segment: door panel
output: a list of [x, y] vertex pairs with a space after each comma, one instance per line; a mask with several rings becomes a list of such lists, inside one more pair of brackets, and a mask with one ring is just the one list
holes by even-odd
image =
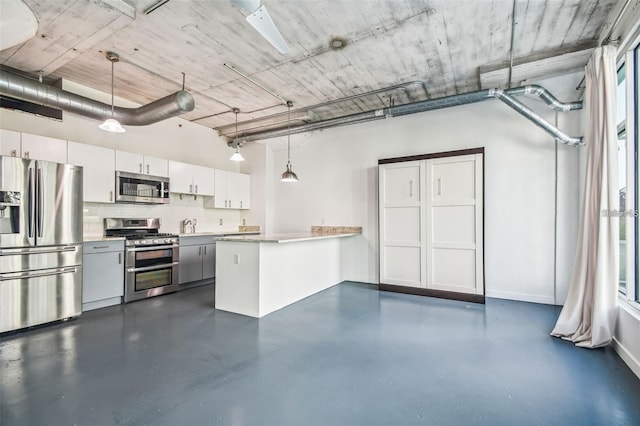
[[77, 166], [39, 161], [37, 163], [36, 180], [38, 181], [36, 198], [40, 200], [36, 223], [36, 241], [39, 246], [48, 245], [82, 243], [82, 193], [83, 189], [82, 176], [82, 168]]
[[181, 244], [179, 254], [179, 284], [202, 280], [203, 275], [202, 266], [202, 246], [199, 245], [195, 246], [182, 246]]
[[202, 258], [203, 279], [210, 279], [215, 278], [216, 254], [216, 243], [208, 244], [203, 246], [203, 260]]
[[482, 265], [483, 258], [482, 247], [483, 236], [482, 231], [483, 216], [482, 207], [482, 154], [477, 154], [427, 160], [426, 177], [430, 190], [426, 198], [425, 208], [426, 212], [426, 241], [427, 279], [426, 285], [428, 289], [457, 292], [480, 295], [484, 293], [484, 287]]
[[416, 287], [421, 287], [421, 251], [420, 247], [395, 246], [387, 246], [385, 249], [385, 255], [383, 264], [381, 281], [387, 284], [395, 284]]
[[29, 274], [33, 277], [27, 279], [25, 273], [10, 274], [0, 274], [0, 300], [2, 300], [2, 310], [0, 310], [0, 332], [4, 332], [45, 323], [65, 318], [81, 315], [82, 265], [73, 267], [59, 268], [49, 270], [33, 271]]
[[433, 280], [438, 290], [444, 290], [469, 293], [476, 293], [475, 286], [475, 277], [476, 273], [475, 266], [475, 250], [453, 249], [445, 249], [439, 248], [433, 250], [432, 261]]
[[421, 209], [418, 207], [395, 207], [395, 208], [385, 208], [384, 235], [385, 241], [390, 242], [406, 242], [419, 243], [421, 230], [420, 219]]
[[475, 199], [475, 170], [474, 159], [460, 159], [463, 157], [456, 157], [456, 159], [437, 160], [433, 160], [432, 171], [432, 192], [434, 201], [440, 201], [463, 200]]
[[432, 211], [433, 229], [433, 239], [434, 243], [440, 242], [467, 243], [475, 244], [475, 206], [435, 206]]
[[382, 187], [381, 201], [386, 205], [391, 204], [397, 204], [418, 203], [420, 200], [420, 163], [412, 162], [410, 163], [403, 163], [400, 166], [395, 164], [382, 169], [381, 177]]
[[0, 247], [27, 247], [35, 245], [35, 221], [33, 220], [35, 216], [35, 199], [31, 196], [29, 175], [35, 179], [35, 161], [12, 157], [0, 157], [0, 191], [12, 193], [14, 199], [19, 198], [19, 204], [18, 208], [9, 208], [5, 209], [5, 215], [10, 214], [17, 217], [17, 223], [15, 223], [16, 219], [11, 219], [13, 222], [8, 231], [2, 231], [11, 233], [0, 233]]

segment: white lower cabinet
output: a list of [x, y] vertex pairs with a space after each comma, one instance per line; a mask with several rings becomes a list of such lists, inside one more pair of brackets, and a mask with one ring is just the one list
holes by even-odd
[[211, 279], [215, 278], [215, 244], [214, 237], [210, 236], [180, 236], [179, 261], [179, 283], [183, 284]]
[[82, 310], [86, 311], [103, 307], [120, 304], [124, 293], [124, 240], [108, 241], [87, 242], [83, 243], [83, 275]]

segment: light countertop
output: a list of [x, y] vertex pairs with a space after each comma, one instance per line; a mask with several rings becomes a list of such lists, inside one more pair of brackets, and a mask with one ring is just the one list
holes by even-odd
[[216, 241], [243, 242], [266, 243], [287, 243], [309, 241], [336, 238], [340, 238], [361, 235], [361, 233], [346, 233], [326, 234], [322, 234], [310, 232], [302, 232], [300, 233], [274, 234], [268, 235], [262, 235], [227, 236], [219, 238]]
[[123, 237], [115, 237], [95, 236], [83, 236], [83, 242], [89, 242], [110, 241], [123, 241], [126, 239]]
[[[182, 238], [189, 237], [200, 237], [207, 236], [218, 237], [222, 237], [230, 235], [256, 235], [260, 233], [257, 231], [246, 231], [242, 232], [238, 231], [207, 231], [203, 232], [175, 234]], [[124, 240], [126, 239], [123, 237], [106, 237], [102, 235], [84, 235], [83, 238], [83, 242], [115, 241]]]
[[259, 231], [203, 231], [205, 232], [186, 233], [182, 233], [178, 234], [180, 238], [185, 237], [211, 236], [217, 237], [221, 237], [231, 235], [255, 235], [259, 234]]

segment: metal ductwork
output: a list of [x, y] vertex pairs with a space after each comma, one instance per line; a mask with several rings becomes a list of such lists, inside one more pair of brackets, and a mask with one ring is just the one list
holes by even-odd
[[[102, 120], [112, 117], [112, 106], [101, 102], [78, 95], [4, 70], [0, 70], [0, 94], [51, 107], [97, 120]], [[121, 124], [137, 126], [149, 125], [193, 110], [195, 106], [194, 100], [190, 93], [182, 90], [138, 108], [132, 108], [114, 107], [113, 118], [117, 119]]]
[[249, 142], [283, 136], [288, 133], [293, 134], [350, 124], [417, 113], [456, 106], [464, 105], [497, 98], [544, 130], [560, 142], [570, 145], [585, 145], [581, 137], [572, 137], [567, 135], [555, 126], [545, 120], [519, 101], [513, 96], [530, 95], [536, 96], [551, 108], [557, 111], [567, 111], [578, 110], [582, 108], [582, 101], [563, 103], [556, 99], [552, 94], [542, 87], [537, 85], [529, 85], [505, 90], [497, 89], [489, 89], [422, 101], [365, 112], [291, 127], [290, 129], [279, 129], [256, 133], [238, 138], [245, 142]]

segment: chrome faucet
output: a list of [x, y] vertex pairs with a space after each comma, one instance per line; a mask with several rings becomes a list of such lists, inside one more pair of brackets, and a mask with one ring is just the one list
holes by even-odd
[[182, 222], [183, 233], [193, 233], [194, 231], [194, 227], [191, 220], [187, 218], [184, 218]]

